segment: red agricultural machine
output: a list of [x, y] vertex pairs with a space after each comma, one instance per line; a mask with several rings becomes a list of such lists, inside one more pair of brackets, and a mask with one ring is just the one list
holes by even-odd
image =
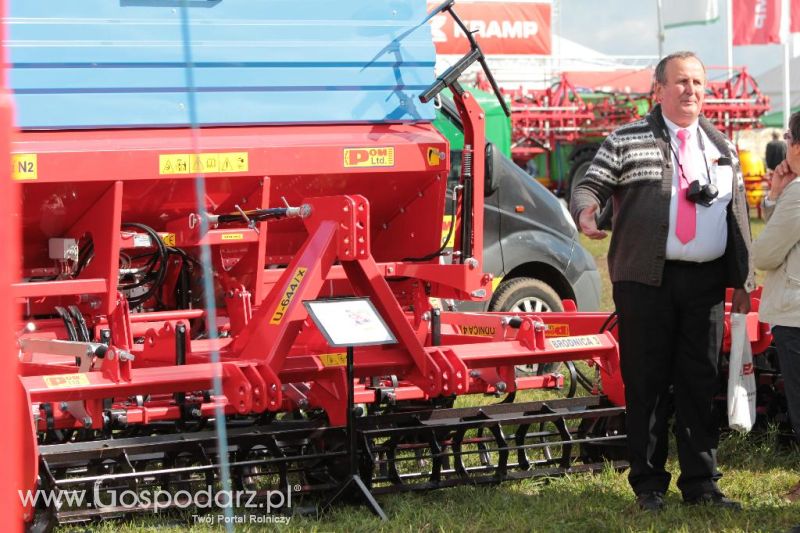
[[[273, 509], [349, 488], [383, 515], [372, 495], [561, 474], [624, 466], [623, 392], [612, 320], [607, 314], [568, 312], [547, 314], [442, 312], [431, 305], [431, 298], [478, 300], [490, 296], [492, 279], [482, 271], [483, 189], [493, 187], [490, 150], [485, 150], [482, 110], [457, 82], [459, 74], [482, 55], [477, 47], [435, 81], [430, 60], [421, 81], [409, 82], [421, 60], [409, 43], [419, 31], [422, 54], [433, 54], [422, 0], [401, 14], [376, 1], [320, 4], [318, 16], [391, 23], [353, 53], [370, 53], [337, 90], [325, 80], [326, 93], [295, 83], [281, 102], [288, 107], [296, 91], [313, 92], [332, 120], [296, 124], [257, 115], [284, 109], [251, 103], [248, 124], [220, 124], [202, 113], [235, 114], [229, 90], [208, 80], [218, 69], [248, 66], [244, 59], [222, 64], [218, 54], [248, 48], [183, 47], [184, 60], [109, 59], [114, 47], [98, 46], [95, 57], [62, 59], [57, 85], [36, 88], [54, 62], [12, 55], [12, 85], [21, 130], [12, 137], [12, 169], [23, 198], [13, 218], [21, 233], [21, 276], [9, 289], [20, 315], [15, 324], [26, 428], [20, 438], [24, 516], [30, 530], [172, 508], [242, 505]], [[137, 37], [151, 19], [165, 40], [171, 27], [185, 44], [191, 29], [200, 33], [213, 23], [247, 33], [239, 18], [227, 20], [227, 2], [166, 11], [148, 4], [114, 5], [95, 2], [98, 35], [107, 35], [107, 20], [117, 20], [114, 38], [123, 39], [131, 21]], [[445, 87], [451, 89], [464, 126], [465, 146], [457, 195], [453, 255], [446, 256], [441, 234], [449, 166], [448, 143], [433, 127], [426, 103]], [[353, 299], [369, 302], [396, 342], [343, 349], [308, 311], [313, 302], [334, 303], [348, 316]], [[142, 100], [159, 91], [137, 71], [150, 68], [188, 72], [181, 96], [188, 107], [190, 122], [169, 124], [169, 89], [131, 116], [111, 99], [129, 93]], [[561, 374], [517, 376], [517, 365], [585, 360], [597, 375], [588, 378], [569, 364], [573, 384], [583, 383], [587, 395], [514, 402], [518, 390], [562, 389]], [[35, 27], [28, 3], [16, 3], [11, 9], [11, 43], [21, 43]], [[356, 81], [364, 86], [352, 93], [357, 119], [336, 119], [341, 98]], [[454, 407], [455, 398], [467, 395], [504, 397], [502, 401], [479, 407]], [[369, 69], [379, 63], [377, 99], [366, 102]], [[313, 64], [277, 65], [286, 76], [305, 76]], [[242, 100], [252, 93], [279, 99], [280, 89], [238, 89]], [[64, 26], [82, 37], [79, 53], [87, 54], [87, 28]], [[300, 26], [287, 32], [324, 35], [320, 25]], [[339, 321], [358, 335], [363, 322], [352, 316]], [[766, 333], [752, 316], [752, 338], [762, 343]], [[49, 107], [44, 111], [29, 104], [40, 95]], [[253, 61], [252, 69], [277, 68], [267, 61]], [[118, 123], [102, 123], [103, 109]], [[73, 8], [54, 2], [61, 15]], [[378, 106], [379, 119], [364, 117]], [[86, 69], [72, 79], [68, 69]], [[288, 9], [281, 23], [292, 25]], [[436, 9], [451, 11], [452, 0]]]
[[[16, 327], [28, 426], [23, 446], [24, 493], [82, 494], [87, 499], [68, 504], [26, 499], [25, 517], [33, 529], [167, 507], [147, 498], [116, 499], [118, 494], [168, 494], [170, 506], [182, 506], [177, 493], [202, 489], [208, 502], [224, 489], [228, 471], [235, 490], [252, 492], [255, 501], [333, 492], [347, 477], [352, 459], [365, 485], [375, 494], [601, 469], [606, 446], [618, 449], [625, 435], [619, 429], [623, 399], [614, 336], [600, 330], [605, 316], [554, 315], [558, 338], [547, 337], [547, 323], [533, 315], [439, 313], [429, 298], [473, 300], [489, 297], [492, 277], [482, 271], [483, 203], [486, 167], [481, 109], [457, 84], [458, 73], [481, 56], [477, 49], [418, 95], [424, 103], [446, 86], [453, 89], [466, 140], [454, 227], [456, 252], [445, 262], [441, 234], [449, 160], [447, 141], [425, 120], [185, 128], [26, 128], [14, 135], [12, 171], [21, 185], [22, 279], [10, 287], [23, 319]], [[559, 375], [516, 377], [515, 365], [569, 360], [592, 360], [603, 380], [603, 393], [580, 398], [453, 409], [453, 399], [465, 394], [512, 396], [520, 389], [561, 387]], [[303, 303], [367, 297], [398, 342], [354, 348], [351, 369], [344, 349], [331, 346]], [[349, 393], [368, 413], [346, 430]], [[24, 75], [18, 74], [15, 90], [22, 120], [38, 120], [24, 109]], [[423, 1], [396, 31], [401, 35], [425, 18]], [[394, 60], [388, 67], [408, 76]]]
[[[556, 83], [545, 90], [504, 89], [504, 95], [511, 102], [512, 142], [512, 157], [524, 169], [529, 159], [545, 153], [544, 167], [539, 178], [545, 185], [568, 196], [572, 186], [584, 175], [600, 143], [611, 131], [644, 115], [654, 103], [653, 92], [645, 94], [588, 91], [575, 87], [566, 74], [562, 74]], [[720, 68], [709, 68], [709, 78], [703, 110], [706, 117], [721, 131], [731, 138], [738, 131], [760, 127], [759, 118], [770, 110], [768, 97], [761, 93], [756, 82], [744, 67], [740, 67], [728, 80], [714, 80]], [[563, 173], [552, 167], [561, 162], [559, 154], [551, 155], [558, 150], [568, 148], [569, 163], [562, 164]], [[752, 176], [748, 183], [750, 189], [760, 188], [762, 176]], [[487, 91], [488, 85], [480, 77], [479, 87]]]

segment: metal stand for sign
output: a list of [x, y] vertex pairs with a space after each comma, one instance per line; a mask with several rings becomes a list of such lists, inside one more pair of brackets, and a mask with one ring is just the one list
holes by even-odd
[[354, 348], [350, 345], [347, 349], [347, 374], [348, 384], [347, 407], [348, 413], [346, 430], [348, 438], [349, 468], [347, 477], [334, 494], [323, 504], [323, 512], [329, 508], [344, 495], [355, 489], [356, 494], [360, 495], [370, 510], [382, 520], [387, 522], [388, 518], [381, 507], [364, 483], [358, 472], [358, 456], [357, 435], [355, 427], [354, 388]]
[[373, 513], [383, 521], [388, 521], [386, 514], [363, 481], [358, 471], [358, 451], [354, 397], [354, 346], [362, 346], [397, 343], [397, 341], [368, 298], [345, 298], [341, 299], [319, 300], [304, 302], [305, 307], [330, 346], [335, 347], [346, 347], [347, 403], [347, 420], [346, 425], [349, 459], [349, 466], [347, 476], [336, 491], [322, 506], [323, 513], [345, 495], [355, 495], [360, 497]]

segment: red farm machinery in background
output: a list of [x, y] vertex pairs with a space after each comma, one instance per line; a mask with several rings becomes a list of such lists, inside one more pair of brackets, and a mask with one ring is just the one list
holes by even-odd
[[[441, 242], [449, 159], [447, 142], [428, 120], [232, 126], [21, 129], [11, 136], [11, 169], [21, 194], [10, 227], [23, 236], [18, 252], [11, 237], [11, 255], [21, 257], [20, 275], [6, 289], [17, 315], [5, 325], [17, 333], [12, 362], [18, 362], [25, 427], [11, 437], [20, 445], [21, 493], [83, 494], [82, 500], [24, 500], [22, 513], [30, 530], [194, 504], [207, 507], [228, 485], [257, 503], [319, 501], [357, 474], [375, 513], [383, 513], [370, 495], [599, 470], [609, 464], [624, 468], [624, 399], [613, 320], [607, 313], [580, 313], [567, 301], [563, 313], [445, 313], [431, 305], [431, 299], [481, 300], [490, 297], [492, 278], [483, 272], [483, 197], [494, 152], [485, 148], [482, 110], [456, 79], [481, 53], [473, 39], [472, 52], [402, 105], [410, 110], [449, 87], [464, 125], [464, 147], [453, 229], [453, 253]], [[350, 368], [347, 354], [327, 339], [303, 304], [351, 297], [368, 298], [398, 342], [354, 348]], [[566, 361], [573, 387], [565, 392], [562, 374], [517, 375], [516, 366]], [[457, 398], [471, 394], [504, 398], [480, 407], [454, 407]], [[755, 352], [770, 338], [752, 313], [749, 324]], [[554, 391], [554, 395], [523, 399], [518, 392], [533, 389]], [[571, 362], [587, 361], [595, 376], [587, 376]], [[4, 276], [19, 272], [7, 262]], [[141, 497], [122, 499], [118, 495], [129, 491]], [[436, 9], [451, 11], [452, 0]], [[579, 382], [587, 394], [574, 395]]]
[[[538, 179], [551, 189], [568, 197], [572, 187], [586, 172], [600, 142], [617, 127], [642, 117], [655, 102], [653, 93], [607, 92], [583, 89], [574, 85], [567, 74], [562, 74], [551, 87], [541, 90], [531, 90], [504, 88], [504, 95], [511, 103], [512, 145], [512, 156], [521, 167], [526, 168], [530, 159], [542, 155]], [[727, 69], [708, 68], [709, 78], [703, 110], [706, 117], [722, 132], [732, 139], [736, 132], [760, 127], [759, 119], [770, 109], [768, 97], [761, 93], [756, 82], [744, 67], [737, 68], [731, 77], [727, 78]], [[754, 207], [759, 203], [764, 191], [764, 167], [752, 163], [753, 155], [748, 152], [743, 158], [750, 205]], [[568, 163], [557, 151], [568, 148]], [[478, 86], [485, 91], [489, 86], [479, 77]], [[718, 80], [720, 72], [728, 79]]]

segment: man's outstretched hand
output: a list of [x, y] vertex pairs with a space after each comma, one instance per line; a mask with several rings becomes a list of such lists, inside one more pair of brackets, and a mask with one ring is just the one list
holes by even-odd
[[604, 231], [598, 229], [595, 214], [598, 208], [598, 204], [592, 204], [591, 206], [584, 209], [579, 213], [579, 223], [581, 232], [591, 239], [598, 240], [606, 238], [608, 234]]

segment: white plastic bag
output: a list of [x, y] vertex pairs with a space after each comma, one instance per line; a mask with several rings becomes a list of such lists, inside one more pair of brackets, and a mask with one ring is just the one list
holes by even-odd
[[727, 397], [729, 427], [734, 430], [743, 433], [749, 432], [755, 420], [756, 412], [755, 405], [756, 387], [751, 348], [746, 328], [746, 314], [731, 313], [731, 348], [729, 360], [729, 371]]

